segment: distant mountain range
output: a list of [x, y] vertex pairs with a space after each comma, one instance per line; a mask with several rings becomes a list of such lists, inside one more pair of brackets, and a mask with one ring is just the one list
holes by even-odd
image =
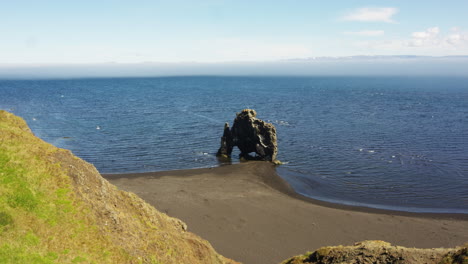
[[392, 59], [468, 59], [468, 55], [464, 55], [442, 56], [433, 56], [411, 55], [357, 55], [353, 56], [323, 56], [315, 57], [299, 58], [287, 59], [283, 61], [318, 61], [323, 60], [321, 61], [328, 60], [369, 60]]
[[174, 63], [152, 62], [130, 63], [109, 63], [71, 64], [54, 64], [10, 65], [0, 63], [0, 79], [69, 78], [102, 77], [145, 77], [168, 76], [193, 76], [206, 75], [229, 76], [327, 76], [464, 76], [468, 76], [468, 55], [442, 56], [396, 55], [358, 55], [356, 56], [329, 56], [298, 58], [270, 61], [256, 61], [206, 62], [180, 62]]

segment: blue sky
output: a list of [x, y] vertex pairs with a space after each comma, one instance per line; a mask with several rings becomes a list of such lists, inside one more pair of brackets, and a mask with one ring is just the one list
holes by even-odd
[[0, 65], [109, 63], [174, 62], [272, 61], [285, 59], [330, 56], [373, 55], [401, 55], [405, 54], [438, 56], [451, 55], [468, 55], [468, 0], [449, 0], [445, 1], [387, 0], [361, 1], [356, 0], [336, 1], [297, 0], [285, 1], [204, 0], [190, 1], [175, 0], [169, 1], [121, 1], [115, 0], [47, 1], [16, 1], [2, 1], [0, 8]]

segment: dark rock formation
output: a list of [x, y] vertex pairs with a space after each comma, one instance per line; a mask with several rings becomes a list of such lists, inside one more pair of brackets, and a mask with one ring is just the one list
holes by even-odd
[[221, 138], [221, 145], [217, 153], [217, 156], [228, 157], [231, 155], [233, 148], [233, 142], [232, 135], [230, 130], [229, 123], [225, 123], [223, 135]]
[[[233, 147], [237, 146], [241, 153], [241, 158], [262, 160], [276, 162], [277, 151], [277, 140], [275, 127], [271, 124], [256, 118], [256, 114], [255, 110], [249, 109], [245, 109], [236, 115], [231, 131], [228, 123], [225, 124], [223, 136], [221, 138], [221, 146], [216, 155], [223, 157], [228, 157], [231, 155]], [[255, 157], [250, 156], [249, 153], [256, 153]]]

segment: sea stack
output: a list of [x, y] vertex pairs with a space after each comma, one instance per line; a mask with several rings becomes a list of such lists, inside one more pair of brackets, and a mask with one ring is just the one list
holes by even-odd
[[[225, 123], [223, 136], [221, 138], [221, 145], [217, 153], [217, 156], [226, 157], [230, 157], [233, 147], [236, 146], [240, 149], [240, 158], [250, 159], [270, 161], [276, 163], [280, 163], [276, 159], [278, 150], [277, 149], [277, 141], [276, 130], [273, 124], [264, 121], [256, 118], [256, 111], [252, 109], [245, 109], [238, 113], [237, 113], [231, 129], [229, 129], [229, 124]], [[251, 153], [255, 153], [254, 157], [249, 154]]]

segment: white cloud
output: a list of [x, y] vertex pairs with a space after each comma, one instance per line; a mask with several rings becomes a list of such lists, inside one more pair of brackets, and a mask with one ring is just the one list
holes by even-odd
[[460, 43], [460, 42], [464, 40], [463, 36], [460, 34], [452, 34], [448, 36], [446, 40], [448, 44], [456, 45]]
[[407, 46], [414, 47], [430, 47], [453, 48], [457, 48], [465, 46], [468, 46], [468, 33], [461, 32], [459, 28], [453, 28], [449, 30], [453, 32], [446, 36], [441, 36], [439, 27], [432, 27], [420, 32], [416, 32], [412, 33], [412, 39], [406, 42]]
[[308, 57], [312, 55], [312, 51], [307, 46], [296, 43], [274, 43], [267, 41], [237, 38], [223, 38], [219, 39], [216, 39], [201, 43], [205, 50], [208, 50], [212, 57], [217, 58], [212, 61], [266, 61], [282, 59], [287, 59], [301, 57]]
[[372, 51], [372, 53], [377, 54], [387, 54], [387, 53], [383, 51], [394, 51], [400, 50], [404, 48], [403, 41], [399, 40], [381, 40], [377, 41], [373, 40], [375, 41], [363, 41], [355, 42], [354, 45], [369, 52]]
[[462, 45], [468, 46], [468, 32], [464, 32], [458, 27], [453, 27], [449, 30], [453, 33], [450, 34], [446, 37], [444, 39], [445, 42], [455, 47], [464, 46]]
[[438, 45], [441, 41], [439, 37], [440, 30], [439, 27], [432, 27], [420, 32], [413, 32], [411, 36], [412, 36], [412, 40], [408, 41], [407, 45], [412, 47], [416, 47], [432, 45]]
[[350, 32], [345, 32], [342, 34], [348, 35], [363, 36], [374, 37], [378, 36], [382, 36], [384, 35], [384, 31], [382, 30], [364, 30], [360, 31]]
[[396, 39], [372, 40], [356, 42], [355, 46], [364, 50], [375, 53], [396, 54], [432, 55], [434, 56], [451, 55], [464, 55], [468, 54], [468, 32], [457, 28], [455, 31], [452, 27], [449, 32], [444, 34], [439, 27], [430, 27], [423, 31], [413, 32], [408, 39]]
[[398, 8], [386, 7], [384, 8], [359, 8], [354, 10], [343, 18], [345, 20], [350, 21], [373, 22], [381, 22], [392, 23], [396, 22], [391, 18], [398, 12]]
[[414, 38], [423, 39], [427, 39], [436, 37], [440, 32], [440, 31], [439, 27], [430, 27], [432, 28], [428, 28], [426, 31], [420, 32], [416, 32], [412, 33], [412, 37]]

